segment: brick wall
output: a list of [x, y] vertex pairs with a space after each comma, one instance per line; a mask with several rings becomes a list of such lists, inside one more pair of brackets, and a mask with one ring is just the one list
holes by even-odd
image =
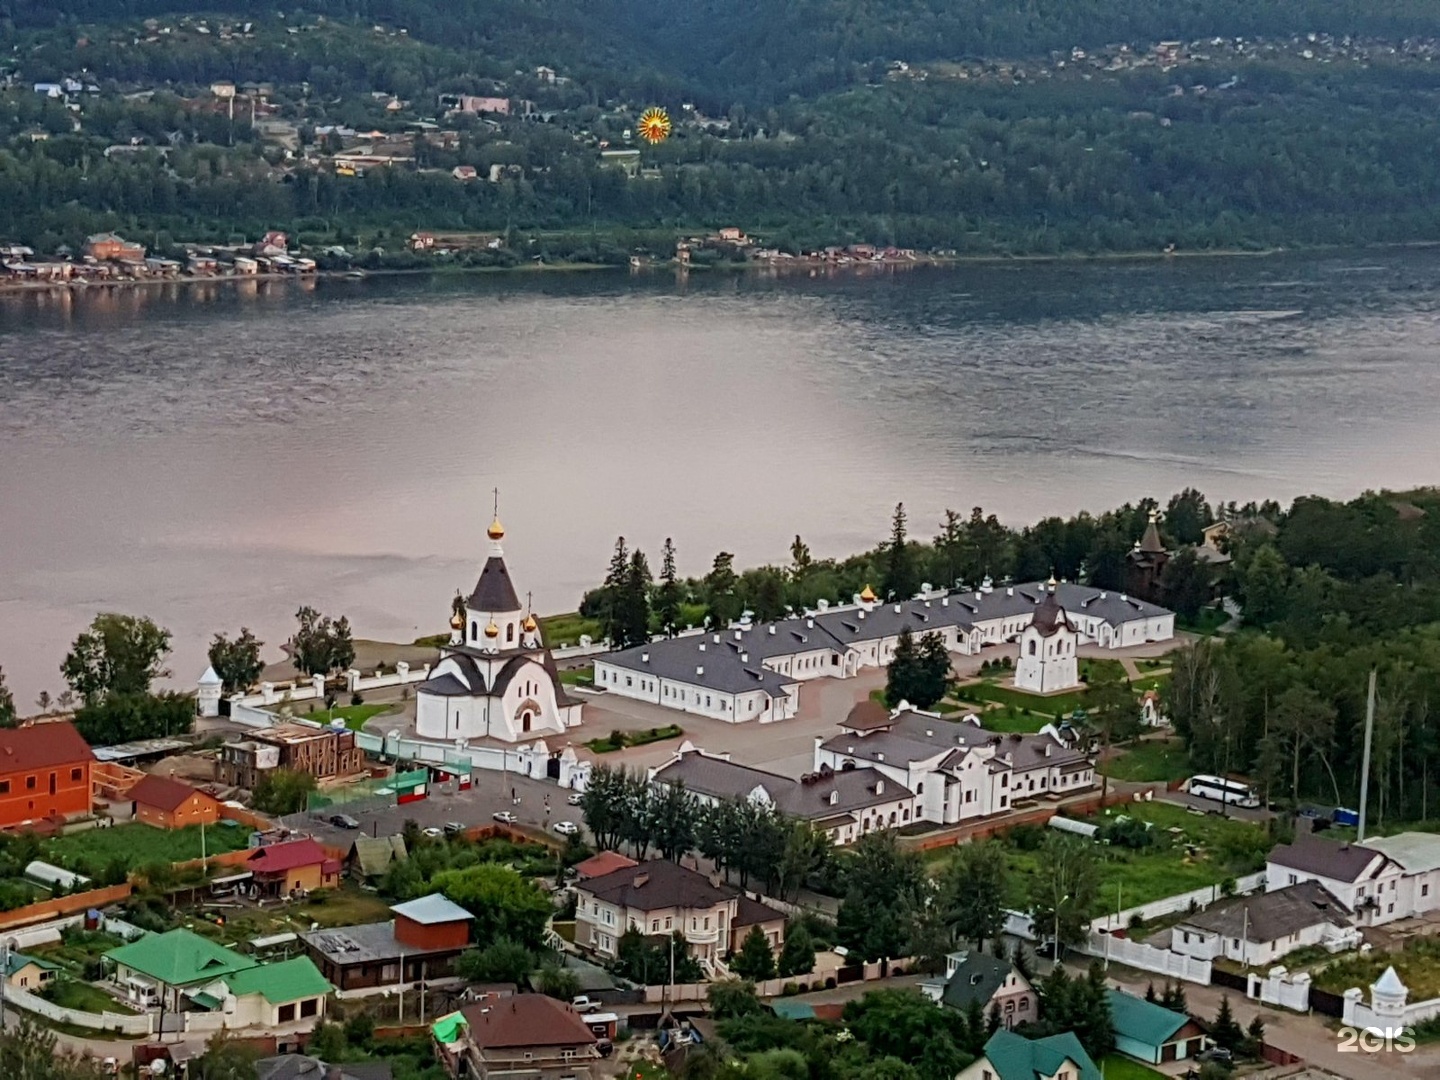
[[132, 891], [130, 884], [121, 884], [87, 891], [36, 903], [6, 912], [0, 913], [0, 928], [17, 927], [59, 916], [70, 915], [121, 901], [129, 897]]

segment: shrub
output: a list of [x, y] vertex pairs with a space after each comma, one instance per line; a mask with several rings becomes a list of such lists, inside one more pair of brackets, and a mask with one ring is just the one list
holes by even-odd
[[794, 982], [786, 982], [782, 988], [781, 995], [787, 997], [797, 995], [800, 991], [800, 987]]
[[359, 706], [364, 704], [364, 698], [360, 692], [357, 691], [351, 694], [350, 705], [353, 706]]
[[330, 890], [323, 888], [318, 888], [310, 892], [307, 899], [312, 903], [322, 905], [328, 901], [330, 894]]
[[837, 984], [836, 977], [830, 976], [824, 980], [824, 988], [828, 990], [836, 988]]

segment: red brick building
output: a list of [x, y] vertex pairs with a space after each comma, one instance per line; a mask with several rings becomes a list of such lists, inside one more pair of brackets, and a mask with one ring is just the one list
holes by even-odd
[[155, 775], [147, 775], [131, 788], [126, 797], [134, 804], [134, 817], [140, 822], [160, 828], [171, 829], [201, 824], [214, 825], [219, 818], [220, 804], [214, 797], [182, 782]]
[[91, 749], [70, 722], [58, 721], [41, 723], [11, 730], [0, 731], [0, 829], [12, 829], [50, 818], [66, 818], [88, 814], [91, 809], [91, 769], [94, 759]]

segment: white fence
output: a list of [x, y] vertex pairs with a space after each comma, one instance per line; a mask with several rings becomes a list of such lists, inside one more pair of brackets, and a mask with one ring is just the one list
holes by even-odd
[[151, 1014], [127, 1015], [107, 1012], [91, 1013], [62, 1007], [27, 991], [7, 986], [4, 996], [5, 1002], [49, 1020], [100, 1031], [116, 1032], [130, 1036], [145, 1036], [152, 1033], [154, 1018]]
[[1404, 995], [1392, 1008], [1378, 1007], [1372, 987], [1372, 1005], [1363, 1004], [1363, 992], [1357, 988], [1352, 988], [1344, 993], [1343, 1020], [1346, 1026], [1375, 1031], [1397, 1032], [1403, 1028], [1410, 1028], [1440, 1015], [1440, 998], [1434, 998], [1412, 1004], [1405, 1004]]
[[[1168, 897], [1092, 919], [1091, 927], [1092, 931], [1127, 929], [1133, 917], [1137, 915], [1146, 920], [1188, 911], [1192, 905], [1203, 907], [1225, 898], [1220, 886], [1215, 885]], [[1265, 882], [1264, 871], [1236, 878], [1235, 895], [1247, 894], [1263, 889]]]
[[[244, 706], [261, 706], [278, 705], [285, 701], [294, 701], [323, 699], [326, 692], [325, 676], [316, 675], [307, 680], [297, 679], [288, 683], [261, 683], [259, 692], [230, 698], [232, 712], [238, 704]], [[422, 682], [429, 678], [431, 665], [427, 664], [413, 670], [407, 662], [397, 662], [395, 671], [389, 673], [379, 670], [368, 676], [354, 668], [345, 672], [346, 693], [355, 693]]]
[[1283, 965], [1271, 969], [1264, 978], [1252, 972], [1248, 978], [1247, 997], [1253, 1000], [1257, 999], [1265, 1004], [1277, 1005], [1300, 1012], [1308, 1012], [1310, 1008], [1310, 994], [1311, 978], [1308, 973], [1302, 972], [1291, 975]]
[[1211, 962], [1156, 948], [1140, 942], [1092, 931], [1086, 945], [1080, 950], [1093, 956], [1105, 958], [1142, 970], [1155, 972], [1187, 981], [1208, 985], [1211, 980]]

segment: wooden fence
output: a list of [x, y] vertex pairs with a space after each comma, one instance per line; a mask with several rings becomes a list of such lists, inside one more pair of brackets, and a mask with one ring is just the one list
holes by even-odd
[[39, 902], [5, 912], [0, 913], [0, 928], [18, 927], [60, 916], [67, 916], [121, 901], [128, 898], [133, 891], [129, 883], [99, 888]]

